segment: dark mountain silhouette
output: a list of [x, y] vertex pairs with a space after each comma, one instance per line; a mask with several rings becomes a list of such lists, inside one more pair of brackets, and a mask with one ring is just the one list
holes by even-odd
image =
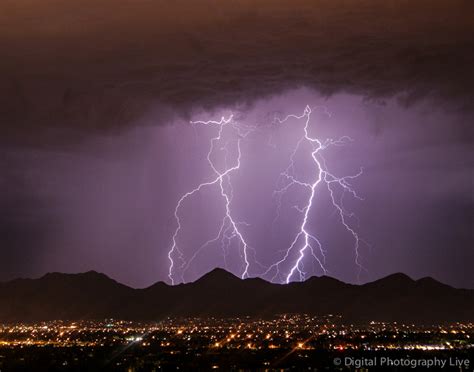
[[72, 320], [114, 318], [136, 320], [159, 320], [169, 316], [214, 316], [218, 317], [247, 316], [267, 317], [282, 313], [339, 314], [348, 322], [363, 323], [373, 321], [396, 321], [423, 324], [437, 324], [461, 321], [474, 321], [474, 290], [456, 289], [430, 278], [424, 278], [416, 281], [403, 274], [394, 274], [366, 285], [351, 285], [326, 276], [311, 278], [304, 282], [285, 285], [273, 284], [257, 278], [243, 280], [221, 269], [215, 269], [193, 283], [170, 286], [161, 281], [145, 289], [133, 289], [110, 279], [106, 275], [91, 271], [86, 273], [74, 274], [50, 273], [38, 279], [18, 279], [0, 284], [0, 322], [26, 322], [48, 320]]

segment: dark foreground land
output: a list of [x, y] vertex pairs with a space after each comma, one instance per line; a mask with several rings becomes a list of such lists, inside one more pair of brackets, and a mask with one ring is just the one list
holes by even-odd
[[13, 324], [0, 326], [0, 371], [113, 371], [216, 370], [231, 371], [236, 370], [336, 370], [401, 371], [405, 370], [450, 371], [472, 371], [474, 366], [474, 324], [459, 323], [441, 326], [417, 326], [410, 324], [372, 322], [363, 326], [344, 323], [341, 317], [332, 315], [322, 317], [288, 314], [265, 320], [254, 318], [194, 318], [168, 319], [153, 323], [141, 323], [115, 320], [72, 322], [57, 321], [32, 324]]
[[[410, 371], [414, 370], [439, 371], [472, 371], [472, 353], [465, 351], [450, 351], [431, 353], [417, 351], [408, 353], [402, 351], [341, 353], [318, 350], [291, 353], [291, 350], [242, 351], [230, 350], [202, 352], [198, 350], [193, 354], [178, 352], [173, 355], [154, 348], [143, 349], [138, 347], [133, 347], [121, 352], [112, 347], [92, 348], [39, 348], [30, 347], [22, 349], [12, 349], [2, 352], [2, 371], [125, 371], [129, 372], [150, 371], [170, 371], [174, 370], [197, 371], [217, 370], [226, 371], [354, 371]], [[465, 363], [469, 361], [469, 367], [460, 367], [455, 364]], [[429, 367], [420, 364], [425, 361], [433, 364]], [[378, 365], [372, 367], [371, 362]], [[447, 363], [444, 367], [440, 363]]]

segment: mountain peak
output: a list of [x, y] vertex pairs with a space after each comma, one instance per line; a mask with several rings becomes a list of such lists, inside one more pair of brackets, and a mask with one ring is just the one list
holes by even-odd
[[400, 272], [396, 273], [394, 273], [373, 282], [374, 283], [379, 283], [377, 282], [386, 283], [409, 283], [407, 282], [413, 283], [414, 281], [412, 278], [405, 274]]
[[452, 287], [446, 284], [442, 283], [431, 277], [424, 277], [417, 280], [417, 284], [422, 285], [426, 287], [441, 288], [452, 288]]
[[345, 283], [335, 278], [325, 275], [321, 275], [323, 276], [313, 276], [307, 279], [306, 282], [319, 285], [323, 285], [340, 286], [351, 285], [346, 283]]
[[40, 278], [43, 279], [51, 279], [72, 278], [78, 278], [99, 279], [104, 279], [113, 280], [104, 274], [93, 270], [89, 271], [80, 273], [71, 273], [49, 272], [45, 274], [45, 275]]
[[217, 268], [217, 267], [205, 274], [203, 276], [196, 280], [196, 282], [209, 281], [214, 281], [218, 280], [219, 281], [224, 280], [228, 281], [230, 280], [234, 281], [237, 280], [241, 280], [238, 277], [222, 268]]

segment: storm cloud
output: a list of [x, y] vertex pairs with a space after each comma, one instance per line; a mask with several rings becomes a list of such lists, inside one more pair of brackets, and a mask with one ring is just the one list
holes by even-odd
[[474, 25], [471, 18], [474, 6], [470, 0], [395, 0], [386, 1], [364, 0], [299, 0], [295, 1], [241, 0], [224, 1], [110, 0], [71, 2], [56, 0], [5, 0], [0, 15], [0, 47], [2, 51], [0, 62], [0, 122], [2, 126], [1, 142], [28, 144], [61, 143], [80, 140], [97, 132], [108, 133], [141, 122], [147, 124], [146, 113], [154, 111], [153, 125], [168, 123], [173, 116], [187, 117], [194, 109], [253, 104], [255, 99], [302, 86], [311, 87], [325, 95], [344, 92], [353, 93], [374, 99], [382, 99], [396, 95], [403, 104], [410, 104], [429, 97], [455, 109], [470, 109], [474, 94]]

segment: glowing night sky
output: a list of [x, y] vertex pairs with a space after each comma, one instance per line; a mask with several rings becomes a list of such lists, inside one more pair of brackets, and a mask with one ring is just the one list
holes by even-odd
[[[468, 17], [474, 10], [472, 1], [443, 1], [307, 0], [164, 1], [90, 0], [77, 3], [55, 0], [4, 1], [0, 15], [0, 126], [0, 280], [40, 276], [49, 271], [74, 272], [98, 270], [128, 285], [143, 287], [158, 281], [192, 282], [214, 267], [224, 267], [240, 277], [258, 276], [281, 283], [324, 273], [349, 283], [366, 282], [401, 271], [415, 278], [430, 276], [454, 286], [474, 288], [473, 186], [472, 129], [474, 122], [474, 25]], [[311, 154], [317, 141], [343, 139], [344, 146], [329, 146], [317, 158], [328, 172], [326, 180], [339, 180], [351, 175], [345, 195], [341, 183], [333, 189], [317, 184], [309, 213], [306, 208], [318, 168]], [[184, 201], [179, 209], [180, 231], [174, 211], [181, 196], [235, 166], [239, 167], [223, 177], [224, 197], [218, 184], [204, 188]], [[314, 255], [307, 251], [300, 264], [295, 266], [306, 236], [285, 256], [306, 218]], [[305, 128], [305, 106], [312, 108], [306, 141], [294, 156], [294, 166], [288, 174], [288, 165]], [[233, 118], [216, 142], [221, 118]], [[230, 195], [231, 218], [226, 219], [225, 195]], [[281, 198], [275, 191], [295, 182]], [[349, 226], [360, 240], [358, 247]], [[242, 239], [248, 247], [246, 259]]]

